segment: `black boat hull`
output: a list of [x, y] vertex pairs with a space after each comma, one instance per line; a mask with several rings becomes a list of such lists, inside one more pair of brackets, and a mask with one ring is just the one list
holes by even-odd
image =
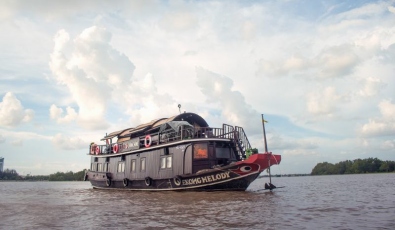
[[145, 191], [187, 191], [185, 190], [194, 191], [245, 191], [248, 187], [258, 176], [259, 172], [250, 174], [241, 176], [237, 175], [233, 175], [226, 179], [208, 182], [203, 183], [201, 178], [216, 178], [214, 173], [211, 174], [199, 175], [193, 177], [185, 178], [181, 178], [181, 184], [179, 185], [175, 182], [175, 178], [167, 179], [152, 180], [148, 186], [145, 180], [128, 180], [126, 184], [124, 180], [120, 181], [97, 180], [90, 180], [90, 181], [94, 189], [107, 189]]

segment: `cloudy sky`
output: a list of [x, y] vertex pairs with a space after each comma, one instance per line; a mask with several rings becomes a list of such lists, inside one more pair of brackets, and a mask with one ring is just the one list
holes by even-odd
[[261, 114], [265, 114], [269, 150], [284, 157], [280, 167], [273, 168], [273, 173], [309, 173], [318, 162], [336, 162], [360, 158], [377, 157], [383, 160], [395, 160], [395, 1], [349, 1], [337, 0], [313, 1], [293, 0], [271, 1], [129, 1], [14, 1], [2, 0], [0, 6], [0, 156], [5, 158], [5, 168], [15, 169], [20, 174], [46, 175], [57, 172], [78, 171], [89, 167], [88, 146], [91, 141], [98, 142], [106, 133], [138, 125], [156, 118], [169, 117], [178, 113], [177, 105], [182, 104], [182, 111], [195, 112], [205, 118], [211, 127], [220, 127], [225, 123], [244, 127], [252, 145], [263, 152]]

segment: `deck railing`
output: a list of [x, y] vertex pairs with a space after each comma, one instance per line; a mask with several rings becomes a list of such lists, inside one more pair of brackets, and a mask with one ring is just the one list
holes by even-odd
[[[153, 146], [188, 139], [212, 138], [216, 138], [232, 140], [235, 144], [236, 149], [242, 157], [245, 153], [246, 149], [251, 148], [251, 146], [245, 133], [242, 127], [235, 127], [225, 124], [224, 123], [222, 128], [202, 127], [197, 128], [191, 127], [181, 126], [179, 130], [169, 130], [158, 133], [153, 133], [149, 134], [151, 137], [151, 141], [150, 146]], [[120, 153], [126, 151], [124, 145], [125, 142], [114, 143], [110, 143], [105, 145], [101, 145], [91, 144], [89, 152], [92, 155], [114, 154], [114, 146], [117, 145], [117, 150], [116, 152]], [[146, 135], [138, 137], [139, 148], [145, 148], [145, 141]]]

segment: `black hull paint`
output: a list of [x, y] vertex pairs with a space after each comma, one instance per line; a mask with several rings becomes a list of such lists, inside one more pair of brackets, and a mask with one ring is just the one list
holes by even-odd
[[[101, 180], [90, 180], [93, 188], [97, 189], [120, 190], [145, 191], [225, 191], [245, 191], [250, 184], [259, 176], [259, 172], [255, 172], [250, 174], [241, 176], [236, 174], [232, 174], [230, 178], [218, 181], [215, 181], [207, 183], [188, 185], [183, 185], [183, 182], [181, 185], [177, 186], [174, 181], [174, 178], [168, 179], [153, 180], [150, 186], [146, 186], [145, 180], [129, 180], [125, 187], [124, 181], [113, 181], [109, 184], [107, 180], [99, 179]], [[186, 178], [181, 179], [184, 180], [193, 180], [194, 178], [209, 177], [216, 174], [212, 173], [212, 174], [199, 175], [195, 175], [192, 177]]]

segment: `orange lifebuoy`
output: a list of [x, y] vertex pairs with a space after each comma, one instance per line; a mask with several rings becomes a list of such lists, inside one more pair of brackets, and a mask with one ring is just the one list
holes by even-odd
[[152, 143], [152, 139], [150, 135], [146, 135], [145, 140], [144, 138], [144, 143], [145, 147], [150, 147], [150, 146]]
[[113, 152], [116, 153], [117, 153], [119, 149], [118, 144], [114, 144], [113, 147]]
[[100, 153], [100, 147], [98, 146], [97, 145], [95, 151], [96, 155], [99, 155]]

